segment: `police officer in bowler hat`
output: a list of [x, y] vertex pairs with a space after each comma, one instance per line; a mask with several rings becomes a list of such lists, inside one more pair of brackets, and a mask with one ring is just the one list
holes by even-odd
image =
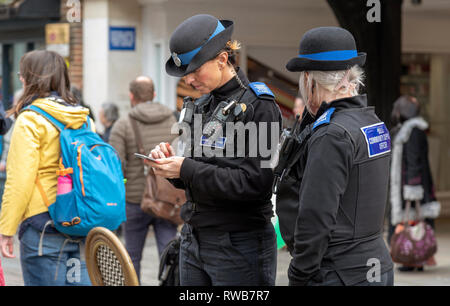
[[[177, 27], [170, 38], [171, 55], [166, 64], [166, 73], [176, 77], [184, 77], [186, 83], [204, 95], [193, 102], [186, 98], [180, 121], [189, 124], [192, 136], [197, 133], [192, 114], [202, 117], [201, 139], [192, 138], [190, 155], [175, 156], [174, 148], [161, 143], [151, 153], [152, 157], [157, 158], [157, 162], [149, 162], [156, 174], [171, 180], [175, 186], [186, 190], [187, 202], [182, 206], [181, 216], [185, 222], [181, 234], [180, 259], [180, 284], [201, 286], [218, 285], [274, 285], [276, 273], [276, 235], [270, 220], [273, 215], [271, 199], [272, 172], [270, 168], [261, 166], [261, 162], [271, 157], [249, 156], [250, 139], [245, 138], [244, 155], [227, 156], [224, 150], [234, 142], [234, 148], [239, 149], [236, 139], [225, 133], [210, 143], [210, 133], [224, 128], [223, 124], [216, 125], [226, 113], [229, 122], [256, 123], [259, 135], [262, 128], [260, 123], [266, 123], [266, 135], [271, 136], [271, 123], [275, 123], [277, 130], [281, 129], [281, 113], [269, 88], [263, 83], [250, 83], [244, 73], [234, 64], [238, 43], [231, 40], [234, 22], [203, 14], [188, 18]], [[194, 154], [200, 148], [222, 152], [223, 156], [206, 156], [204, 152], [199, 156]]]
[[[300, 42], [299, 55], [288, 62], [286, 66], [289, 71], [300, 72], [299, 87], [307, 109], [302, 118], [298, 159], [289, 176], [283, 179], [277, 194], [277, 209], [282, 235], [293, 257], [288, 270], [289, 285], [393, 285], [393, 264], [388, 250], [383, 239], [383, 227], [387, 197], [390, 155], [390, 136], [386, 127], [375, 114], [373, 107], [367, 107], [367, 95], [358, 95], [358, 88], [362, 85], [363, 67], [367, 54], [357, 51], [354, 38], [347, 30], [337, 27], [318, 27], [305, 32]], [[291, 186], [298, 186], [294, 191]]]

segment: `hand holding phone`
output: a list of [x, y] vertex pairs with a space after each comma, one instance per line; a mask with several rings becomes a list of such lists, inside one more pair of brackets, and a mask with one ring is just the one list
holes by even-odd
[[166, 142], [163, 142], [158, 145], [152, 150], [150, 155], [154, 158], [160, 159], [165, 158], [172, 157], [170, 156], [175, 156], [175, 153], [170, 144]]

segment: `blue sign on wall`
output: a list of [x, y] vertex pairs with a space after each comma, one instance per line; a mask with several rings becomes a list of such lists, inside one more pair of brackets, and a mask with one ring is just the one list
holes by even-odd
[[136, 36], [136, 31], [134, 27], [116, 27], [110, 26], [109, 31], [109, 50], [128, 50], [133, 51], [135, 50]]

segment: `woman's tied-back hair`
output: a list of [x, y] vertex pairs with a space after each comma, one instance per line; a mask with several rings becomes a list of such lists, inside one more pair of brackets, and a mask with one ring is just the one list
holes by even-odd
[[241, 47], [241, 43], [236, 40], [228, 41], [226, 45], [218, 54], [222, 53], [223, 52], [227, 52], [228, 54], [228, 60], [229, 64], [235, 68], [236, 68], [237, 60], [237, 52]]
[[241, 43], [236, 40], [231, 40], [226, 43], [226, 44], [224, 48], [217, 54], [217, 56], [223, 52], [226, 52], [228, 55], [228, 65], [232, 68], [234, 76], [241, 88], [245, 89], [246, 87], [243, 83], [241, 79], [239, 77], [236, 71], [237, 67], [237, 53], [240, 48], [241, 48]]
[[392, 126], [395, 126], [404, 122], [405, 121], [417, 116], [419, 116], [420, 112], [420, 106], [416, 98], [406, 95], [402, 95], [394, 102], [391, 117]]
[[64, 101], [69, 104], [76, 105], [77, 103], [70, 90], [70, 83], [67, 66], [63, 58], [55, 52], [44, 50], [34, 50], [23, 55], [20, 61], [20, 69], [19, 74], [25, 80], [23, 93], [14, 107], [8, 111], [8, 115], [15, 114], [16, 118], [23, 107], [29, 104], [34, 100], [38, 98], [44, 98], [49, 96], [51, 92], [57, 92]]
[[[358, 95], [359, 89], [363, 86], [364, 74], [363, 69], [356, 65], [347, 70], [331, 71], [307, 71], [308, 75], [307, 82], [305, 82], [306, 72], [304, 71], [300, 72], [299, 86], [300, 92], [305, 102], [309, 100], [312, 92], [315, 96], [319, 94], [319, 90], [316, 89], [318, 84], [321, 88], [333, 93], [340, 94], [348, 92], [353, 96]], [[316, 88], [313, 92], [313, 86]]]

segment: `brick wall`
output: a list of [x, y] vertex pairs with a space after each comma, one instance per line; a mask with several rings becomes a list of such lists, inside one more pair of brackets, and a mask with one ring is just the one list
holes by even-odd
[[[83, 30], [82, 22], [72, 22], [68, 24], [70, 24], [70, 49], [69, 64], [70, 62], [69, 71], [69, 76], [72, 84], [82, 89], [83, 79], [83, 35], [82, 28]], [[61, 22], [68, 22], [67, 17], [67, 12], [72, 7], [67, 7], [67, 0], [61, 0]], [[81, 14], [84, 1], [80, 0], [81, 6]], [[81, 15], [81, 21], [82, 21], [83, 16]]]

